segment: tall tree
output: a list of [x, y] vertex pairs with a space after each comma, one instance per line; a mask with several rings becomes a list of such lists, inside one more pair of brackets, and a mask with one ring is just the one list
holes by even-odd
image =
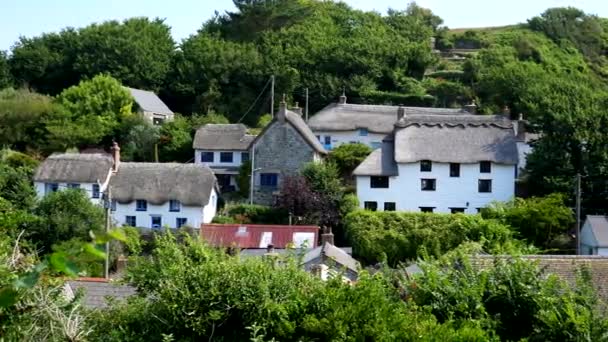
[[8, 59], [7, 55], [5, 51], [0, 50], [0, 89], [2, 89], [8, 87], [12, 85], [12, 77], [10, 73], [10, 67], [9, 69]]

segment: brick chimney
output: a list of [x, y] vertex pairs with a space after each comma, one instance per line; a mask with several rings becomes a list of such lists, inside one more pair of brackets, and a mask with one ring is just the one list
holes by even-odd
[[347, 103], [347, 98], [345, 94], [345, 92], [344, 90], [342, 94], [339, 98], [339, 104], [342, 104], [343, 105]]
[[279, 109], [277, 113], [277, 118], [279, 122], [285, 122], [285, 118], [286, 114], [287, 106], [285, 98], [285, 94], [283, 94], [283, 98], [279, 105]]
[[397, 115], [397, 120], [400, 121], [405, 118], [406, 114], [405, 107], [404, 108], [401, 104], [398, 108]]
[[477, 106], [474, 101], [471, 101], [471, 103], [464, 106], [463, 105], [463, 110], [471, 114], [476, 114], [477, 112]]
[[112, 145], [111, 150], [113, 161], [112, 170], [113, 172], [117, 172], [120, 165], [120, 148], [117, 142], [113, 141]]
[[326, 244], [327, 243], [333, 245], [334, 245], [334, 235], [331, 230], [332, 229], [327, 227], [323, 229], [325, 230], [321, 236], [321, 244], [322, 246]]
[[526, 122], [523, 117], [523, 113], [520, 113], [515, 125], [514, 126], [515, 130], [516, 138], [519, 141], [525, 141], [526, 133]]

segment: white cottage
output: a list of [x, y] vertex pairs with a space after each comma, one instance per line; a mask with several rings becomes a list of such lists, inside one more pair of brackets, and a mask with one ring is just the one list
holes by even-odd
[[493, 201], [506, 201], [514, 197], [515, 181], [517, 175], [518, 153], [513, 125], [512, 121], [502, 116], [462, 114], [452, 115], [444, 114], [408, 115], [399, 110], [393, 134], [386, 138], [381, 148], [377, 149], [355, 169], [357, 194], [362, 207], [370, 210], [435, 212], [448, 213], [475, 213]]
[[608, 216], [600, 216], [588, 215], [581, 231], [581, 245], [580, 254], [585, 255], [599, 255], [608, 256]]
[[93, 153], [89, 154], [71, 153], [56, 153], [48, 157], [37, 169], [33, 179], [34, 184], [38, 197], [40, 198], [52, 192], [68, 188], [75, 188], [84, 190], [93, 203], [100, 204], [102, 199], [102, 195], [105, 191], [112, 175], [113, 164], [113, 159], [111, 155], [106, 153]]
[[218, 180], [219, 185], [223, 192], [233, 191], [238, 189], [238, 185], [236, 181], [240, 166], [250, 158], [249, 150], [251, 142], [255, 139], [255, 136], [247, 134], [247, 129], [245, 125], [241, 124], [208, 124], [199, 128], [196, 132], [193, 143], [193, 147], [195, 151], [194, 163], [198, 165], [205, 165], [211, 168]]

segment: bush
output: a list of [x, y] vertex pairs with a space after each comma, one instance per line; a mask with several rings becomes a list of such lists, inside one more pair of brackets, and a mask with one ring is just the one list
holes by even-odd
[[227, 205], [225, 211], [227, 216], [232, 218], [237, 223], [266, 224], [288, 224], [289, 219], [289, 215], [285, 210], [261, 205], [239, 204], [233, 204], [231, 205]]
[[388, 212], [375, 212], [359, 210], [348, 215], [345, 220], [346, 234], [353, 247], [353, 253], [364, 261], [370, 263], [375, 263], [386, 260], [391, 266], [407, 260], [414, 260], [424, 255], [439, 256], [455, 248], [465, 241], [474, 241], [481, 242], [488, 251], [501, 251], [512, 246], [513, 239], [510, 228], [493, 220], [485, 220], [476, 215], [461, 215], [426, 213]]
[[352, 173], [357, 166], [372, 152], [372, 149], [367, 145], [360, 143], [350, 143], [348, 144], [343, 144], [332, 150], [328, 156], [327, 161], [335, 164], [338, 169], [339, 174], [346, 180], [348, 179], [352, 179]]

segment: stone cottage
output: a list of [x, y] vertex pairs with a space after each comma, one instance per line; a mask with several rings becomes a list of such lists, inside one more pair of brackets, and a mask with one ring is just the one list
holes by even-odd
[[287, 109], [286, 102], [282, 101], [275, 117], [253, 141], [250, 148], [252, 156], [252, 194], [254, 203], [268, 205], [272, 204], [282, 181], [286, 176], [295, 175], [307, 162], [320, 161], [327, 152], [306, 124], [300, 113]]

